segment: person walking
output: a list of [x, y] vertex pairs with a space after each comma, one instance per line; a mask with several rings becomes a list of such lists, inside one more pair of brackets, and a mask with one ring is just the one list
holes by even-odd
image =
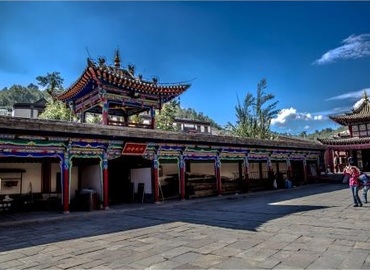
[[369, 202], [367, 200], [367, 192], [368, 192], [370, 188], [370, 184], [369, 177], [365, 172], [361, 172], [363, 173], [359, 176], [360, 183], [360, 187], [362, 187], [363, 202], [365, 203]]
[[358, 167], [354, 165], [354, 163], [352, 159], [350, 159], [349, 162], [351, 169], [350, 177], [349, 181], [349, 185], [353, 196], [354, 203], [353, 207], [358, 207], [358, 206], [362, 207], [363, 206], [361, 200], [359, 196], [360, 180], [359, 182], [360, 171]]
[[342, 182], [343, 184], [347, 184], [349, 180], [351, 173], [351, 166], [348, 164], [347, 164], [344, 169], [343, 172], [343, 178]]

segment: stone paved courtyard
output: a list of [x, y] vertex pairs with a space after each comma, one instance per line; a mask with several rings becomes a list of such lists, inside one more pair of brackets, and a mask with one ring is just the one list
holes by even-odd
[[370, 205], [366, 204], [361, 208], [353, 208], [350, 191], [345, 184], [314, 184], [288, 190], [280, 190], [183, 201], [171, 201], [158, 204], [128, 205], [116, 206], [107, 211], [77, 212], [67, 215], [59, 214], [35, 213], [11, 218], [0, 215], [0, 269], [362, 269], [370, 269]]

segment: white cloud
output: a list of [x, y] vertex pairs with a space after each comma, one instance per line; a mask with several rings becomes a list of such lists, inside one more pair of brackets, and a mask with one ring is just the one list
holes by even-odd
[[360, 99], [363, 95], [365, 91], [368, 93], [370, 93], [370, 88], [366, 88], [364, 89], [350, 92], [336, 96], [326, 99], [326, 101], [335, 100], [343, 100], [348, 99], [355, 100]]
[[322, 115], [314, 115], [314, 116], [310, 113], [303, 113], [299, 112], [294, 108], [285, 108], [281, 110], [280, 111], [276, 118], [272, 119], [271, 124], [271, 125], [275, 125], [284, 126], [288, 120], [293, 120], [316, 121], [320, 121], [325, 119], [326, 118]]
[[310, 128], [310, 127], [311, 126], [308, 125], [304, 126], [304, 130], [305, 128], [306, 130]]
[[283, 125], [286, 121], [287, 119], [292, 118], [294, 119], [296, 116], [296, 109], [292, 108], [288, 108], [290, 109], [281, 109], [276, 118], [272, 119], [271, 124], [272, 125], [278, 124]]
[[342, 41], [343, 45], [334, 49], [330, 50], [320, 57], [321, 58], [314, 61], [313, 64], [323, 65], [324, 64], [328, 64], [339, 60], [356, 59], [368, 56], [370, 56], [370, 34], [363, 34], [359, 35], [352, 35]]

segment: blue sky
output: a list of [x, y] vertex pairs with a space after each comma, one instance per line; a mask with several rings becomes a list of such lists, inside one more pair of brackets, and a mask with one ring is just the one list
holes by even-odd
[[182, 107], [194, 109], [207, 115], [220, 124], [235, 123], [235, 107], [238, 98], [243, 99], [248, 91], [255, 94], [258, 82], [265, 77], [268, 84], [267, 92], [274, 94], [281, 112], [272, 124], [272, 130], [297, 134], [305, 131], [309, 133], [329, 127], [333, 128], [340, 127], [328, 119], [328, 115], [349, 111], [366, 89], [370, 92], [370, 2], [317, 2], [240, 1], [232, 2], [116, 2], [0, 2], [0, 89], [17, 84], [26, 86], [31, 83], [37, 84], [36, 77], [54, 71], [60, 72], [66, 88], [78, 78], [85, 68], [89, 54], [94, 59], [105, 57], [108, 63], [113, 63], [114, 51], [119, 48], [123, 66], [134, 64], [137, 72], [147, 79], [157, 75], [161, 83], [191, 82], [192, 86], [180, 98]]

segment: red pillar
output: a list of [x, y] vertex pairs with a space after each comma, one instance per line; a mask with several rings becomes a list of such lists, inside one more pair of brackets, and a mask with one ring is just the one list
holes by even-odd
[[102, 124], [104, 125], [108, 125], [108, 111], [109, 107], [107, 99], [103, 97], [101, 100], [102, 104]]
[[218, 156], [217, 159], [215, 161], [215, 172], [216, 180], [217, 192], [219, 196], [222, 195], [222, 190], [221, 175], [220, 171], [221, 163], [220, 159]]
[[66, 157], [63, 162], [62, 168], [63, 170], [63, 183], [62, 181], [63, 187], [63, 212], [65, 213], [69, 213], [70, 192], [69, 189], [69, 170], [70, 166], [69, 162], [68, 157]]
[[185, 162], [183, 158], [183, 156], [180, 156], [179, 162], [180, 184], [180, 192], [181, 200], [185, 200]]
[[154, 161], [153, 159], [152, 175], [153, 183], [153, 187], [154, 201], [155, 203], [159, 202], [159, 182], [158, 173], [159, 163], [157, 157], [155, 157]]
[[108, 165], [108, 161], [109, 160], [105, 159], [103, 161], [103, 205], [104, 209], [109, 209], [109, 182]]

